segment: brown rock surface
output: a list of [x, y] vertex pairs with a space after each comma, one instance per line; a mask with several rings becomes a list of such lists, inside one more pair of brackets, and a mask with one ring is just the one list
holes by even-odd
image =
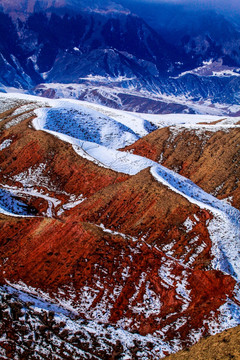
[[201, 133], [199, 136], [195, 130], [183, 129], [177, 130], [174, 127], [157, 130], [123, 150], [133, 150], [133, 153], [147, 157], [173, 170], [190, 179], [199, 186], [203, 188], [206, 192], [211, 193], [221, 199], [231, 197], [233, 206], [239, 208], [240, 200], [240, 185], [239, 181], [240, 175], [240, 168], [239, 164], [240, 154], [240, 132], [238, 128], [230, 128], [225, 131], [212, 131], [201, 129]]
[[169, 356], [164, 359], [169, 360], [214, 360], [230, 360], [228, 359], [239, 360], [240, 358], [240, 327], [238, 327], [231, 329], [225, 331], [220, 334], [203, 339], [198, 343], [191, 347], [177, 353]]

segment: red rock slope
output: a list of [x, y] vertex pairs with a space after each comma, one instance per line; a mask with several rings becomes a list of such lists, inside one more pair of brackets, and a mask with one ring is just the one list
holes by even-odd
[[219, 198], [230, 198], [232, 205], [239, 209], [240, 199], [240, 185], [239, 181], [240, 175], [240, 168], [239, 164], [240, 154], [240, 133], [239, 128], [230, 128], [216, 130], [222, 124], [220, 123], [209, 125], [206, 130], [202, 128], [201, 130], [181, 128], [177, 129], [174, 127], [166, 128], [157, 130], [125, 149], [126, 150], [132, 150], [134, 154], [144, 156], [156, 161], [190, 179], [199, 186], [203, 188], [206, 192], [211, 193]]
[[[213, 216], [207, 210], [203, 210], [175, 192], [157, 182], [147, 169], [131, 177], [102, 168], [78, 156], [69, 145], [50, 135], [40, 131], [35, 131], [31, 126], [31, 119], [35, 115], [27, 112], [26, 119], [10, 127], [5, 126], [17, 118], [13, 118], [13, 109], [2, 115], [0, 144], [10, 139], [10, 145], [3, 149], [0, 156], [2, 170], [0, 180], [3, 185], [21, 189], [21, 199], [37, 209], [40, 217], [28, 218], [17, 218], [0, 215], [0, 275], [3, 282], [23, 283], [48, 294], [53, 299], [68, 302], [82, 318], [90, 319], [143, 335], [153, 334], [169, 343], [172, 348], [194, 342], [196, 332], [208, 333], [208, 319], [217, 318], [220, 306], [224, 304], [227, 298], [233, 299], [235, 280], [230, 276], [212, 269], [211, 264], [212, 255], [211, 250], [212, 246], [207, 225]], [[49, 215], [49, 197], [55, 205], [54, 211]], [[26, 189], [30, 182], [35, 195], [26, 194]], [[83, 201], [72, 208], [70, 202], [72, 198]], [[168, 134], [169, 130], [163, 130]]]

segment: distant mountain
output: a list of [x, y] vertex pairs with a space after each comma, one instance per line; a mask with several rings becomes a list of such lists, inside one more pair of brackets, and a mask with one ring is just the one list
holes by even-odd
[[21, 44], [17, 30], [10, 17], [5, 14], [0, 12], [0, 79], [0, 83], [1, 83], [7, 86], [13, 86], [19, 88], [28, 88], [41, 81], [41, 77], [37, 74], [33, 67], [31, 62], [28, 62], [29, 50]]
[[[36, 60], [35, 65], [37, 66], [40, 73], [51, 71], [45, 78], [50, 81], [59, 67], [61, 74], [57, 75], [60, 82], [68, 82], [72, 81], [76, 82], [79, 77], [85, 76], [90, 74], [95, 75], [111, 76], [128, 75], [132, 76], [136, 72], [147, 76], [147, 72], [154, 76], [158, 76], [159, 72], [164, 73], [172, 67], [176, 56], [175, 49], [169, 45], [140, 18], [135, 16], [118, 13], [109, 15], [85, 12], [73, 17], [66, 15], [62, 17], [53, 13], [49, 19], [44, 13], [37, 13], [30, 16], [22, 30], [22, 37], [27, 33], [31, 32], [37, 44], [33, 49]], [[148, 69], [147, 62], [152, 64], [153, 71]], [[110, 61], [107, 60], [110, 55]], [[63, 75], [67, 78], [65, 81]]]
[[204, 11], [200, 12], [194, 11], [185, 11], [176, 14], [169, 23], [163, 22], [159, 28], [159, 32], [172, 43], [182, 47], [187, 54], [191, 54], [192, 56], [197, 58], [201, 61], [206, 60], [211, 58], [215, 60], [222, 58], [224, 64], [231, 66], [240, 66], [240, 33], [237, 27], [222, 15], [212, 11]]
[[[79, 82], [81, 78], [91, 75], [96, 76], [115, 77], [122, 76], [136, 79], [140, 83], [145, 84], [167, 74], [177, 74], [182, 68], [183, 60], [179, 51], [174, 47], [168, 44], [150, 27], [140, 17], [119, 11], [114, 12], [86, 11], [73, 15], [66, 14], [62, 15], [51, 12], [33, 12], [24, 19], [12, 20], [6, 13], [1, 13], [2, 22], [0, 28], [1, 37], [0, 44], [0, 52], [5, 63], [5, 67], [9, 67], [8, 75], [1, 77], [2, 84], [16, 86], [19, 82], [22, 87], [30, 88], [35, 84], [43, 82]], [[9, 29], [11, 29], [10, 40], [8, 36]], [[15, 73], [19, 73], [19, 80]]]
[[[123, 2], [119, 4], [109, 1], [103, 3], [101, 0], [88, 2], [84, 1], [79, 2], [67, 0], [57, 1], [20, 1], [17, 5], [11, 0], [2, 0], [1, 5], [3, 10], [0, 14], [0, 82], [2, 88], [9, 87], [21, 88], [34, 93], [36, 86], [49, 83], [62, 84], [81, 84], [91, 77], [99, 87], [104, 77], [105, 86], [123, 88], [145, 91], [155, 94], [163, 94], [186, 97], [194, 101], [207, 100], [214, 102], [230, 104], [238, 103], [239, 97], [240, 33], [238, 23], [230, 20], [230, 18], [209, 10], [198, 10], [174, 5], [134, 5], [134, 2]], [[104, 103], [105, 99], [99, 101], [99, 96], [94, 97], [92, 92], [91, 100]], [[152, 111], [152, 102], [143, 106], [148, 111]], [[218, 64], [206, 69], [205, 63]], [[156, 111], [162, 111], [160, 106]]]
[[138, 14], [168, 42], [183, 49], [184, 53], [189, 54], [200, 63], [204, 60], [212, 59], [216, 60], [220, 58], [224, 59], [224, 64], [240, 66], [240, 23], [239, 18], [235, 15], [231, 14], [227, 11], [217, 11], [208, 7], [195, 4], [190, 5], [154, 3], [150, 5], [146, 2], [139, 3], [134, 1], [123, 0], [119, 0], [124, 6], [128, 6], [132, 12]]
[[77, 11], [85, 9], [106, 9], [104, 10], [110, 9], [114, 9], [118, 10], [122, 9], [122, 6], [117, 4], [112, 1], [108, 0], [104, 1], [100, 0], [89, 0], [91, 1], [83, 0], [49, 0], [21, 0], [17, 1], [11, 0], [2, 0], [0, 5], [4, 11], [9, 12], [13, 14], [15, 13], [22, 14], [27, 14], [35, 12], [51, 10], [64, 9], [72, 10], [76, 12]]

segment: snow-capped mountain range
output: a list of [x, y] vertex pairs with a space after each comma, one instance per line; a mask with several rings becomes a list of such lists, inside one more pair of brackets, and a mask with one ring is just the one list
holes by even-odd
[[[152, 19], [154, 11], [151, 12], [151, 18], [141, 10], [141, 6], [129, 10], [126, 4], [97, 1], [88, 2], [62, 1], [23, 1], [16, 3], [12, 1], [2, 0], [1, 24], [0, 31], [0, 82], [4, 91], [11, 87], [23, 89], [34, 93], [36, 87], [51, 83], [62, 84], [84, 84], [87, 78], [95, 78], [95, 84], [100, 86], [103, 77], [108, 88], [112, 88], [147, 91], [153, 94], [170, 95], [180, 97], [184, 96], [193, 101], [208, 101], [230, 105], [237, 104], [239, 97], [239, 73], [240, 59], [237, 46], [240, 36], [238, 25], [222, 15], [208, 11], [202, 12], [179, 10], [172, 21], [167, 21], [174, 10], [170, 7], [162, 6], [155, 16], [161, 12], [159, 27]], [[207, 63], [218, 64], [212, 71], [200, 72], [196, 71]], [[97, 95], [95, 101], [107, 103], [107, 99]], [[151, 110], [150, 102], [145, 110]], [[79, 96], [84, 99], [84, 90]], [[46, 90], [45, 95], [52, 92]], [[92, 101], [95, 96], [91, 93]], [[223, 28], [224, 34], [220, 36]]]

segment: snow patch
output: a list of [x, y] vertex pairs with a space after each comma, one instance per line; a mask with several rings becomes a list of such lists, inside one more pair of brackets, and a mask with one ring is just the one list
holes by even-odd
[[7, 139], [3, 141], [0, 145], [0, 151], [1, 151], [7, 148], [11, 145], [12, 141], [11, 139]]

